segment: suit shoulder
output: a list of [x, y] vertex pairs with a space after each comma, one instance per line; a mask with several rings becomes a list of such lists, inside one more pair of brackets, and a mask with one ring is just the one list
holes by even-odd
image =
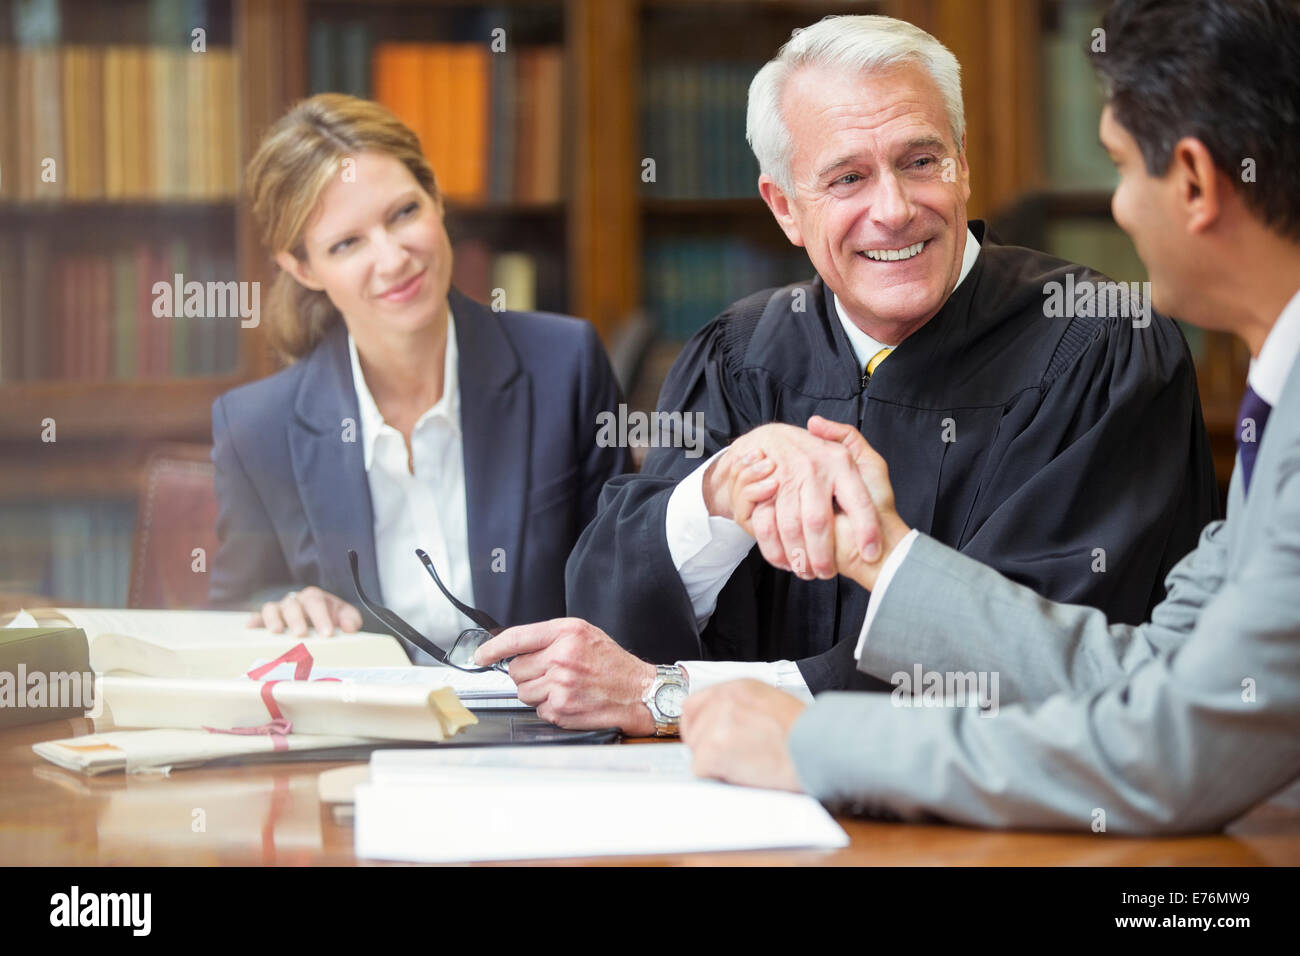
[[301, 381], [305, 358], [267, 377], [237, 386], [219, 396], [213, 403], [221, 405], [228, 421], [247, 421], [255, 418], [264, 422], [268, 416], [280, 415], [291, 409]]
[[587, 320], [568, 315], [549, 312], [521, 312], [507, 311], [495, 314], [509, 337], [516, 343], [538, 347], [568, 346], [575, 348], [590, 342], [596, 337], [594, 326]]

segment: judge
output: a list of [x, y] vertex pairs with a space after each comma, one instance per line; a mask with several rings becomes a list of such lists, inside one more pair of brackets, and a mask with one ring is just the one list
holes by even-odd
[[[675, 720], [652, 702], [665, 683], [691, 692], [726, 676], [753, 676], [799, 694], [874, 683], [854, 669], [853, 653], [869, 592], [836, 574], [830, 524], [836, 507], [857, 521], [864, 557], [877, 547], [860, 519], [865, 491], [844, 450], [803, 430], [812, 415], [855, 426], [890, 460], [900, 513], [914, 527], [1052, 598], [1093, 605], [1120, 621], [1139, 622], [1161, 593], [1161, 580], [1217, 511], [1216, 487], [1188, 349], [1172, 320], [1097, 296], [1091, 308], [1059, 310], [1060, 288], [1105, 280], [1087, 268], [995, 241], [983, 223], [966, 221], [969, 181], [958, 63], [948, 50], [919, 28], [884, 16], [830, 17], [796, 34], [751, 83], [747, 131], [761, 168], [759, 191], [791, 242], [806, 249], [817, 274], [808, 282], [755, 294], [733, 305], [688, 343], [665, 384], [660, 410], [704, 415], [706, 464], [676, 448], [652, 450], [641, 474], [612, 479], [567, 564], [567, 610], [577, 618], [508, 632], [480, 651], [480, 663], [514, 654], [521, 698], [568, 727], [614, 720], [631, 732], [672, 732]], [[732, 521], [731, 478], [759, 451], [776, 465], [780, 488], [770, 526], [750, 533]]]

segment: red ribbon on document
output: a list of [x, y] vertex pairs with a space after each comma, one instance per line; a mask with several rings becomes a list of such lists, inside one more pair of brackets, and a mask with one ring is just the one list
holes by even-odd
[[[288, 750], [287, 735], [292, 733], [292, 722], [284, 717], [274, 697], [273, 687], [282, 680], [263, 681], [260, 694], [271, 718], [268, 723], [257, 726], [226, 729], [202, 727], [209, 732], [239, 735], [267, 735], [271, 737], [274, 751]], [[313, 658], [304, 644], [300, 642], [279, 657], [249, 671], [246, 676], [256, 681], [283, 663], [295, 663], [293, 681], [308, 680], [314, 664]], [[319, 681], [339, 682], [339, 678], [318, 678]]]

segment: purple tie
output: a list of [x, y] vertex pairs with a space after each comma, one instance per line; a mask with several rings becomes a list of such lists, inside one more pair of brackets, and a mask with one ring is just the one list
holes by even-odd
[[1237, 419], [1237, 434], [1236, 439], [1241, 461], [1243, 484], [1243, 495], [1248, 492], [1260, 440], [1272, 407], [1248, 385], [1240, 407]]

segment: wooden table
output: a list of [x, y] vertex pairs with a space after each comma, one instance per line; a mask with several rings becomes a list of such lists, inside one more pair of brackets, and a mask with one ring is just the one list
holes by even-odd
[[[319, 772], [345, 764], [321, 762], [183, 770], [166, 777], [151, 775], [85, 777], [50, 765], [31, 752], [31, 743], [90, 733], [90, 720], [58, 720], [0, 732], [0, 865], [354, 865], [352, 826], [335, 822], [332, 808], [319, 801], [316, 783]], [[851, 846], [839, 851], [774, 851], [607, 858], [553, 861], [566, 864], [859, 866], [864, 865], [1300, 865], [1300, 805], [1263, 805], [1219, 835], [1164, 839], [1135, 839], [1102, 834], [1003, 833], [942, 826], [839, 820], [851, 837]], [[196, 833], [199, 810], [206, 826]]]

